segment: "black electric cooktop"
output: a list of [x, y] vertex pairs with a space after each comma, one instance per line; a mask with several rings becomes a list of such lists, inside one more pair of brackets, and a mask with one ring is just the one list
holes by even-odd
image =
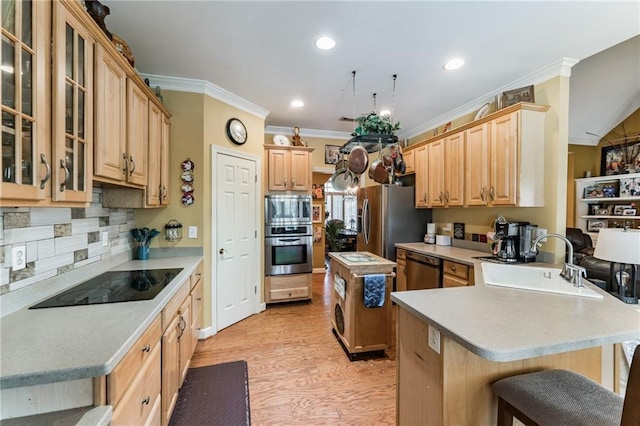
[[112, 303], [135, 301], [150, 300], [156, 296], [181, 272], [182, 268], [169, 269], [138, 270], [130, 271], [109, 271], [73, 287], [29, 308], [31, 309]]

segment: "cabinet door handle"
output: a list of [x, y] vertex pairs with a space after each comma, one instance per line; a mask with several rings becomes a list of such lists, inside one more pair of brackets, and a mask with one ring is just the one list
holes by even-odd
[[424, 361], [423, 357], [419, 354], [416, 352], [414, 352], [415, 356], [418, 358], [422, 361]]
[[69, 178], [70, 173], [68, 169], [65, 164], [65, 162], [62, 158], [60, 161], [60, 165], [62, 169], [63, 169], [65, 173], [65, 177], [62, 183], [60, 183], [60, 189], [59, 187], [60, 192], [64, 192], [66, 187], [66, 183]]
[[128, 172], [128, 162], [126, 153], [123, 153], [123, 165], [122, 174], [126, 176]]
[[442, 190], [439, 194], [439, 201], [442, 202], [443, 202], [443, 194]]
[[45, 176], [41, 181], [40, 185], [40, 189], [44, 189], [45, 187], [45, 183], [50, 179], [51, 175], [51, 169], [50, 165], [46, 162], [45, 157], [45, 155], [41, 153], [40, 157], [41, 161], [41, 163], [45, 165], [46, 171]]
[[150, 352], [150, 345], [148, 344], [146, 344], [142, 349], [143, 352], [148, 352], [146, 353]]
[[287, 185], [287, 178], [284, 178], [284, 186], [286, 189]]
[[292, 189], [295, 185], [295, 178], [291, 178], [291, 183]]
[[448, 204], [449, 200], [449, 193], [448, 189], [445, 193], [445, 200]]
[[144, 398], [141, 403], [143, 404], [141, 405], [149, 405], [150, 401], [150, 397], [148, 396]]
[[491, 198], [492, 201], [495, 200], [495, 191], [493, 185], [490, 189], [489, 194]]
[[486, 202], [486, 193], [485, 188], [483, 185], [480, 192], [481, 201]]
[[132, 156], [130, 156], [130, 162], [132, 165], [132, 167], [129, 173], [130, 176], [132, 176], [135, 171], [136, 167], [136, 165], [134, 161]]

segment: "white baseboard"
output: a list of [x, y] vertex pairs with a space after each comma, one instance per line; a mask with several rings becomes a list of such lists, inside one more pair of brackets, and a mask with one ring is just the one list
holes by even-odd
[[266, 310], [266, 303], [261, 303], [259, 307], [259, 311], [257, 312], [262, 312]]
[[216, 334], [216, 332], [210, 325], [209, 327], [203, 328], [200, 329], [198, 335], [198, 339], [203, 340], [201, 339], [206, 339]]

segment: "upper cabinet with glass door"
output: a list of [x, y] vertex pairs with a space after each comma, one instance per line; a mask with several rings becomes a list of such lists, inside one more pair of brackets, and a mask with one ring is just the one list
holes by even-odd
[[50, 193], [51, 159], [49, 112], [49, 68], [46, 63], [49, 53], [49, 46], [51, 3], [43, 1], [19, 1], [3, 0], [1, 10], [1, 70], [2, 146], [0, 199], [3, 205], [24, 202], [38, 202], [47, 198]]
[[52, 93], [53, 177], [52, 200], [57, 201], [84, 202], [91, 201], [92, 188], [93, 139], [93, 62], [94, 42], [90, 32], [78, 17], [85, 13], [76, 1], [53, 1], [53, 66]]

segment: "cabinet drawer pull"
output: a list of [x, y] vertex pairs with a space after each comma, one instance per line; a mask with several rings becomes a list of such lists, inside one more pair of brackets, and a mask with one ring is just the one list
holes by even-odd
[[142, 349], [143, 352], [148, 352], [146, 353], [150, 352], [150, 345], [148, 344], [146, 344]]
[[51, 169], [50, 165], [46, 162], [45, 157], [45, 155], [41, 153], [40, 157], [41, 161], [41, 163], [45, 165], [46, 169], [45, 177], [41, 180], [40, 186], [40, 190], [45, 188], [46, 181], [47, 182], [51, 176]]
[[70, 173], [68, 169], [65, 164], [65, 162], [62, 158], [60, 161], [60, 165], [63, 170], [64, 170], [65, 176], [65, 177], [59, 188], [60, 192], [64, 192], [66, 187], [66, 183], [69, 178]]
[[129, 173], [130, 176], [132, 176], [135, 171], [136, 167], [135, 161], [134, 161], [132, 156], [130, 156], [130, 162], [132, 165], [131, 169]]
[[150, 401], [150, 397], [149, 396], [145, 397], [142, 401], [142, 405], [149, 405]]

